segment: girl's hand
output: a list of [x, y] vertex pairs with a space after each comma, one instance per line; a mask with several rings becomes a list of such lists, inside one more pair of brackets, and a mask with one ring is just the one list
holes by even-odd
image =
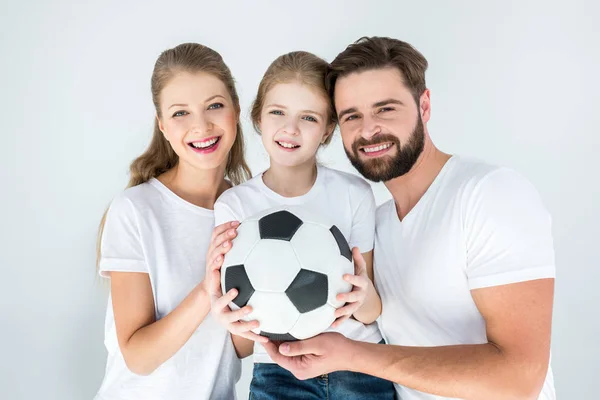
[[334, 316], [335, 314], [336, 319], [331, 326], [333, 328], [337, 328], [348, 319], [364, 304], [367, 297], [369, 285], [369, 280], [366, 268], [366, 263], [358, 248], [354, 247], [352, 250], [355, 270], [355, 275], [345, 274], [343, 279], [352, 284], [353, 288], [351, 292], [338, 294], [335, 298], [339, 301], [344, 301], [346, 305], [336, 310]]

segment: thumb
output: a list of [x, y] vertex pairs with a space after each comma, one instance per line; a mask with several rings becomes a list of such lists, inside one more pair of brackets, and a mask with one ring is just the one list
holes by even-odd
[[366, 271], [366, 263], [358, 247], [354, 247], [352, 250], [353, 259], [354, 261], [355, 273], [356, 275], [360, 275], [363, 271]]
[[219, 298], [222, 297], [221, 283], [221, 279], [220, 272], [217, 270], [213, 270], [210, 275], [210, 282], [209, 289], [211, 296], [215, 298]]
[[308, 354], [312, 354], [319, 355], [320, 353], [318, 344], [315, 342], [315, 338], [294, 342], [284, 343], [279, 346], [279, 350], [281, 354], [288, 356], [296, 356]]

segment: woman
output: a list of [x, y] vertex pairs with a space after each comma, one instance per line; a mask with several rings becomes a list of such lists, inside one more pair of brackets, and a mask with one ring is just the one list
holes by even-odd
[[223, 191], [249, 177], [250, 172], [244, 159], [239, 100], [231, 73], [217, 52], [199, 44], [182, 44], [161, 54], [154, 67], [151, 84], [156, 116], [154, 132], [149, 148], [132, 163], [129, 188], [114, 199], [102, 223], [99, 239], [98, 266], [101, 275], [110, 279], [111, 290], [105, 328], [108, 358], [104, 380], [95, 399], [235, 399], [235, 383], [239, 377], [240, 367], [229, 333], [209, 316], [210, 302], [206, 282], [205, 259], [214, 228], [213, 204]]

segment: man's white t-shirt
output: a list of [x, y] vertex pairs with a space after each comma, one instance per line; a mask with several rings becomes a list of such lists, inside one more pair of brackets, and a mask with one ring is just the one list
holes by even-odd
[[[158, 180], [152, 179], [146, 183], [128, 189], [114, 199], [109, 209], [102, 238], [102, 251], [100, 265], [100, 275], [105, 276], [112, 271], [149, 273], [155, 305], [155, 315], [157, 320], [167, 315], [203, 280], [205, 273], [205, 258], [214, 226], [214, 211], [196, 206], [178, 197]], [[109, 297], [105, 325], [105, 344], [108, 354], [104, 379], [95, 400], [172, 400], [235, 399], [235, 384], [239, 378], [241, 367], [228, 332], [208, 315], [181, 349], [148, 376], [140, 376], [130, 372], [125, 363], [117, 341], [112, 303]]]
[[[527, 180], [512, 170], [488, 165], [474, 160], [453, 156], [445, 165], [425, 194], [401, 222], [398, 218], [394, 201], [390, 200], [377, 209], [374, 258], [375, 283], [382, 300], [383, 308], [379, 326], [388, 344], [410, 346], [437, 346], [487, 343], [485, 323], [472, 298], [470, 290], [545, 278], [554, 278], [555, 272], [551, 219], [537, 192]], [[396, 385], [397, 395], [404, 400], [430, 400], [443, 398]], [[548, 400], [555, 399], [552, 373], [550, 368], [539, 399]]]
[[[373, 247], [375, 225], [375, 201], [370, 185], [362, 179], [354, 175], [335, 170], [322, 166], [317, 166], [317, 179], [312, 188], [305, 195], [294, 197], [284, 197], [271, 190], [264, 184], [262, 173], [242, 184], [225, 191], [215, 203], [215, 224], [219, 225], [225, 222], [236, 220], [241, 222], [245, 219], [270, 208], [281, 206], [299, 206], [338, 227], [351, 247], [358, 247], [362, 253], [371, 251]], [[374, 343], [380, 342], [382, 338], [376, 323], [366, 325], [351, 318], [335, 329], [328, 330], [342, 333], [347, 337], [355, 340]], [[261, 344], [255, 343], [254, 350], [254, 363], [273, 363]]]

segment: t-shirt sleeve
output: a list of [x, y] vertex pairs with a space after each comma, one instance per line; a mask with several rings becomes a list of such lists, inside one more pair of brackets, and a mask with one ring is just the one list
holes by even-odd
[[544, 278], [553, 278], [555, 274], [555, 267], [553, 243], [551, 228], [551, 218], [535, 188], [523, 177], [514, 171], [507, 169], [499, 169], [490, 173], [474, 188], [464, 210], [467, 253], [467, 262], [466, 271], [470, 289], [474, 289], [508, 284]]
[[374, 245], [375, 225], [375, 216], [376, 212], [375, 199], [371, 188], [368, 185], [367, 190], [364, 191], [361, 199], [354, 213], [351, 232], [349, 242], [350, 248], [358, 247], [361, 253], [365, 253], [373, 250]]
[[101, 256], [99, 266], [99, 274], [104, 277], [110, 277], [107, 273], [111, 271], [128, 272], [148, 272], [141, 241], [138, 219], [138, 215], [134, 206], [130, 199], [122, 195], [113, 200], [108, 210], [101, 239]]

